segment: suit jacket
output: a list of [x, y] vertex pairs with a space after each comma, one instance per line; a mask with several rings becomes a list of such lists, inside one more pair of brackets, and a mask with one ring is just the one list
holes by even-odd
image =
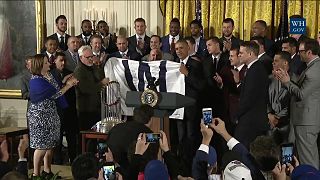
[[[65, 68], [68, 69], [68, 70], [73, 72], [77, 65], [78, 64], [74, 61], [72, 56], [69, 50], [65, 50], [67, 51], [64, 51], [65, 57]], [[77, 54], [78, 62], [80, 59], [78, 55]]]
[[241, 86], [241, 90], [240, 97], [239, 107], [237, 115], [239, 124], [238, 123], [238, 127], [240, 124], [244, 126], [251, 126], [256, 128], [256, 130], [265, 131], [268, 129], [267, 118], [267, 95], [268, 81], [268, 77], [263, 64], [259, 61], [254, 62], [251, 66], [247, 71], [244, 79], [240, 86]]
[[[167, 35], [163, 37], [162, 36], [161, 41], [162, 45], [161, 49], [163, 52], [170, 53], [171, 55], [171, 45], [169, 43], [169, 35]], [[172, 54], [174, 56], [174, 59], [177, 59], [178, 57], [175, 52]], [[183, 38], [181, 37], [183, 36], [179, 35], [179, 39]]]
[[[185, 66], [188, 70], [189, 73], [188, 76], [185, 76], [185, 96], [191, 97], [197, 101], [199, 97], [200, 93], [204, 86], [203, 71], [202, 67], [200, 62], [189, 57], [189, 58]], [[186, 118], [190, 120], [194, 120], [196, 113], [197, 104], [195, 104], [195, 105], [187, 107], [186, 106], [185, 112]]]
[[199, 46], [198, 44], [198, 49], [196, 50], [196, 54], [202, 57], [204, 57], [208, 56], [208, 53], [206, 45], [206, 40], [202, 37], [200, 37]]
[[[135, 51], [133, 51], [129, 49], [127, 53], [128, 58], [131, 60], [141, 61], [142, 56]], [[108, 59], [112, 57], [121, 58], [122, 58], [122, 56], [118, 50], [117, 52], [115, 52], [111, 54], [106, 58]]]
[[271, 40], [266, 37], [264, 37], [265, 46], [265, 50], [268, 55], [272, 58], [274, 57], [275, 52], [274, 41]]
[[144, 48], [142, 52], [141, 53], [137, 51], [137, 42], [136, 35], [134, 35], [128, 38], [128, 47], [131, 52], [135, 51], [142, 56], [144, 56], [150, 53], [151, 49], [150, 48], [150, 40], [151, 38], [149, 36], [145, 35], [144, 40]]
[[229, 58], [227, 53], [222, 53], [218, 62], [217, 69], [217, 70], [214, 69], [214, 65], [212, 56], [211, 55], [205, 59], [204, 59], [202, 63], [203, 69], [203, 73], [205, 82], [205, 86], [202, 93], [201, 101], [202, 107], [209, 107], [213, 108], [213, 115], [216, 117], [222, 117], [222, 115], [224, 111], [224, 104], [223, 93], [222, 89], [219, 88], [217, 83], [216, 82], [213, 78], [214, 77], [216, 72], [220, 73], [221, 69], [229, 63], [228, 57]]
[[[48, 37], [52, 37], [57, 40], [58, 43], [59, 41], [59, 48], [63, 51], [67, 50], [68, 49], [67, 45], [68, 39], [70, 36], [71, 35], [65, 34], [65, 43], [60, 42], [58, 38], [57, 33], [55, 33], [51, 35]], [[44, 50], [45, 52], [45, 49]]]
[[271, 57], [265, 53], [259, 58], [259, 62], [260, 60], [263, 64], [265, 68], [267, 73], [270, 74], [272, 73], [272, 69], [273, 69], [272, 63], [273, 61]]
[[[235, 36], [232, 35], [231, 40], [231, 44], [232, 42], [231, 47], [232, 48], [240, 48], [240, 43], [243, 41], [241, 40], [240, 39], [235, 37]], [[221, 42], [221, 43], [227, 39], [223, 36], [220, 38]]]
[[[230, 120], [234, 125], [235, 123], [235, 119], [237, 111], [238, 111], [238, 107], [240, 99], [240, 87], [239, 89], [234, 79], [233, 74], [231, 70], [231, 69], [235, 68], [230, 65], [225, 65], [220, 72], [220, 75], [223, 81], [223, 94], [225, 105], [225, 114], [227, 115], [227, 119], [231, 119]], [[246, 68], [245, 64], [240, 71], [239, 74], [240, 78], [240, 82], [242, 82], [244, 78], [244, 73]]]
[[296, 53], [289, 63], [289, 71], [299, 76], [306, 68], [306, 63], [302, 62], [300, 56], [297, 54]]
[[271, 113], [274, 114], [280, 118], [280, 121], [277, 127], [281, 127], [289, 123], [289, 112], [290, 98], [290, 94], [289, 94], [287, 89], [283, 86], [279, 80], [275, 79], [273, 75], [269, 75], [269, 82], [268, 95], [269, 95], [267, 107], [268, 108], [267, 113]]
[[305, 70], [301, 74], [297, 82], [290, 81], [290, 82], [284, 84], [285, 87], [292, 96], [291, 105], [291, 112], [290, 117], [293, 125], [312, 125], [319, 126], [320, 124], [319, 118], [320, 116], [320, 70], [319, 72], [320, 66], [320, 58], [317, 58], [309, 64]]
[[116, 45], [116, 41], [114, 40], [116, 40], [116, 36], [111, 34], [110, 33], [110, 37], [108, 46], [106, 48], [104, 45], [102, 46], [105, 50], [106, 53], [109, 54], [113, 53], [117, 51], [118, 51], [118, 49]]
[[90, 45], [90, 37], [93, 35], [91, 34], [88, 38], [86, 42], [85, 40], [82, 36], [82, 34], [79, 35], [75, 37], [79, 38], [81, 46], [86, 45]]

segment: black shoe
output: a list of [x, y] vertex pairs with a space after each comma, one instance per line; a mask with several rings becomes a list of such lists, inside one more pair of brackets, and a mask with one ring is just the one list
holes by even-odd
[[33, 173], [30, 178], [32, 180], [42, 180], [41, 176], [35, 176]]
[[43, 170], [41, 174], [41, 177], [45, 180], [60, 179], [62, 179], [62, 177], [57, 174], [59, 173], [55, 174], [51, 173], [53, 172], [48, 173]]

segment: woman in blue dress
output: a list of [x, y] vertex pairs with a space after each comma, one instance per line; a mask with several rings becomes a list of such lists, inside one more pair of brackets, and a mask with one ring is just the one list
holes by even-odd
[[39, 177], [40, 175], [41, 162], [43, 157], [44, 165], [44, 170], [41, 175], [48, 177], [53, 176], [51, 169], [51, 164], [53, 153], [53, 148], [59, 143], [60, 133], [60, 121], [57, 110], [57, 105], [64, 109], [68, 106], [63, 94], [69, 89], [77, 84], [78, 80], [71, 76], [64, 87], [60, 89], [57, 82], [49, 72], [50, 68], [49, 69], [50, 64], [48, 61], [47, 57], [41, 54], [36, 54], [31, 62], [31, 72], [32, 76], [29, 84], [30, 86], [30, 105], [27, 114], [30, 138], [30, 147], [35, 149], [33, 161], [34, 164], [33, 177]]

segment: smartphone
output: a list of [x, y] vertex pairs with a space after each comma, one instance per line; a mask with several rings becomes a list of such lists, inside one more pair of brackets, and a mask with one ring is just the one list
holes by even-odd
[[103, 169], [104, 179], [107, 180], [114, 180], [115, 178], [115, 171], [114, 173], [115, 169], [115, 166], [113, 165], [106, 165], [102, 167], [104, 168]]
[[147, 133], [146, 136], [146, 142], [153, 143], [155, 143], [159, 141], [160, 137], [160, 133]]
[[212, 121], [212, 108], [203, 108], [202, 110], [203, 120], [205, 125], [207, 125], [211, 123]]
[[107, 150], [108, 149], [107, 144], [106, 142], [98, 142], [97, 146], [98, 156], [99, 159], [104, 159], [103, 155], [104, 155]]
[[289, 143], [287, 144], [282, 144], [281, 147], [281, 164], [291, 163], [291, 165], [293, 161], [294, 147], [293, 143]]

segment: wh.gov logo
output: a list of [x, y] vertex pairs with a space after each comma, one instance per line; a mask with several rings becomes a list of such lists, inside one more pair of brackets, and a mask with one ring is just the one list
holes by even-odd
[[290, 34], [305, 34], [306, 32], [306, 19], [304, 18], [290, 18]]

